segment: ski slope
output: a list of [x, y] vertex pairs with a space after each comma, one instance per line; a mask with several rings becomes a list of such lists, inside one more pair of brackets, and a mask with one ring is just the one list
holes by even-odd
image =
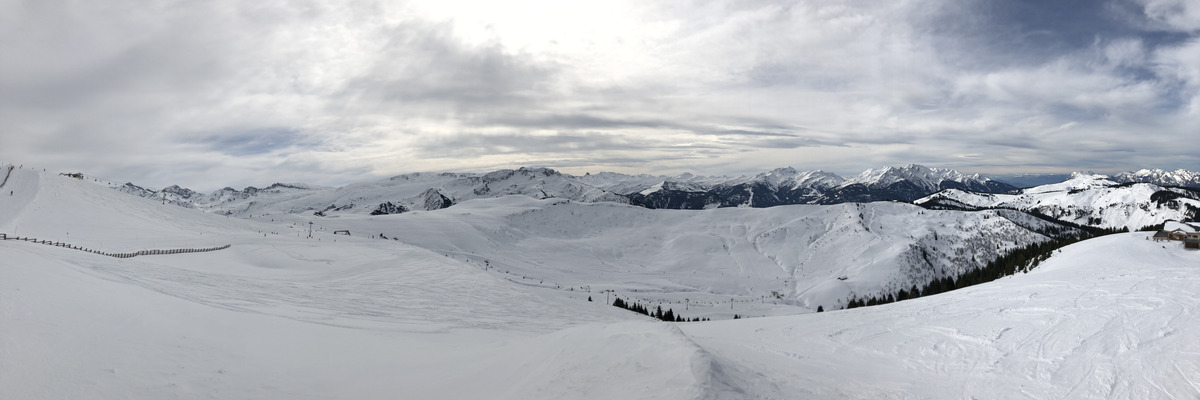
[[[751, 238], [787, 225], [792, 233], [732, 245], [772, 249], [788, 260], [782, 249], [808, 247], [799, 222], [830, 212], [855, 230], [831, 231], [825, 240], [922, 228], [897, 204], [859, 207], [776, 208], [780, 214], [713, 210], [698, 212], [636, 209], [609, 203], [589, 204], [511, 197], [467, 202], [450, 209], [380, 217], [350, 216], [332, 219], [309, 240], [305, 224], [276, 215], [237, 219], [157, 203], [68, 178], [17, 170], [7, 185], [15, 195], [0, 197], [0, 232], [137, 249], [158, 243], [233, 243], [231, 248], [215, 252], [120, 259], [17, 241], [0, 242], [0, 397], [18, 399], [298, 398], [428, 398], [731, 399], [754, 398], [1197, 398], [1200, 392], [1200, 341], [1196, 341], [1200, 252], [1146, 240], [1144, 232], [1109, 236], [1068, 246], [1030, 273], [948, 293], [883, 306], [806, 314], [794, 304], [743, 312], [788, 315], [697, 323], [661, 323], [587, 298], [604, 296], [598, 286], [627, 291], [704, 282], [662, 261], [712, 246], [704, 244], [681, 245], [693, 234], [708, 238]], [[646, 258], [642, 272], [590, 269]], [[561, 282], [554, 286], [513, 276], [538, 271]], [[556, 252], [564, 260], [592, 260], [573, 268], [553, 268]], [[334, 236], [331, 220], [349, 226], [356, 236]], [[711, 290], [735, 290], [744, 285], [731, 278]], [[593, 222], [566, 226], [563, 215]], [[633, 248], [640, 238], [658, 250]], [[995, 217], [961, 223], [1003, 223]], [[918, 214], [939, 225], [942, 217]]]
[[[600, 397], [639, 395], [658, 391], [668, 398], [708, 392], [711, 376], [702, 352], [673, 328], [600, 303], [562, 297], [518, 285], [451, 258], [413, 246], [353, 238], [317, 233], [321, 240], [282, 234], [278, 226], [229, 218], [140, 199], [83, 182], [25, 171], [15, 176], [17, 196], [0, 200], [0, 230], [49, 237], [70, 229], [73, 241], [89, 234], [103, 235], [105, 246], [200, 240], [201, 234], [234, 242], [230, 249], [210, 253], [115, 259], [78, 251], [14, 241], [0, 241], [0, 377], [0, 393], [5, 398], [397, 398], [518, 398], [571, 397], [582, 385]], [[602, 371], [603, 379], [624, 378], [631, 385], [595, 385]], [[584, 343], [578, 357], [563, 359], [563, 350]], [[589, 370], [594, 361], [609, 367], [632, 365], [632, 369]], [[676, 383], [659, 388], [660, 379]]]
[[1200, 397], [1200, 343], [1194, 336], [1200, 325], [1200, 301], [1195, 294], [1200, 281], [1200, 251], [1186, 251], [1177, 243], [1168, 246], [1145, 239], [1145, 232], [1105, 236], [1067, 247], [1032, 272], [940, 295], [874, 307], [810, 315], [680, 325], [686, 334], [745, 379], [748, 386], [763, 389], [755, 395], [771, 398], [948, 398], [1165, 399]]

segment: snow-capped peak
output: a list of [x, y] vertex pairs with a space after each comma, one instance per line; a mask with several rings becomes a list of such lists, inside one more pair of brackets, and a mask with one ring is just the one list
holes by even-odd
[[838, 175], [821, 170], [801, 172], [795, 177], [794, 181], [793, 188], [804, 188], [806, 187], [824, 189], [835, 187], [846, 181], [845, 179]]
[[761, 173], [752, 178], [751, 181], [761, 182], [771, 186], [778, 186], [783, 183], [794, 179], [800, 173], [792, 167], [784, 167]]
[[1040, 193], [1083, 190], [1100, 187], [1116, 186], [1119, 183], [1113, 181], [1106, 175], [1098, 174], [1087, 172], [1073, 172], [1069, 180], [1055, 184], [1044, 185], [1024, 190], [1024, 193]]
[[917, 164], [910, 164], [903, 167], [886, 167], [878, 169], [869, 169], [857, 176], [845, 182], [845, 185], [854, 184], [863, 184], [869, 187], [890, 185], [902, 181], [907, 181], [920, 187], [935, 190], [941, 186], [943, 181], [951, 181], [967, 186], [986, 185], [992, 181], [977, 174], [967, 175], [952, 169], [945, 169], [931, 168]]
[[1174, 171], [1168, 171], [1160, 169], [1142, 169], [1135, 172], [1123, 172], [1116, 174], [1111, 178], [1115, 181], [1123, 183], [1134, 182], [1151, 183], [1162, 186], [1171, 186], [1200, 187], [1200, 172], [1195, 172], [1182, 169], [1178, 169]]

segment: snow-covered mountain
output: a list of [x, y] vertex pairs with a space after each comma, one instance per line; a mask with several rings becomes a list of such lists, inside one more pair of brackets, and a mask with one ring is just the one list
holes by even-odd
[[699, 299], [731, 296], [768, 297], [813, 309], [823, 305], [828, 309], [841, 308], [851, 296], [884, 295], [978, 269], [1008, 250], [1050, 239], [1043, 233], [1065, 228], [1019, 212], [1004, 210], [977, 212], [927, 210], [910, 204], [886, 202], [859, 204], [782, 206], [762, 209], [728, 208], [705, 210], [656, 210], [614, 203], [593, 204], [512, 196], [503, 198], [473, 200], [436, 213], [410, 213], [367, 220], [341, 218], [326, 225], [368, 232], [436, 251], [468, 257], [480, 263], [487, 259], [493, 267], [566, 286], [600, 285], [637, 288], [648, 295], [630, 294], [646, 300], [680, 302], [685, 297]]
[[[1194, 394], [1200, 344], [1190, 333], [1200, 330], [1199, 252], [1146, 240], [1146, 233], [1112, 235], [1061, 248], [1032, 271], [946, 293], [874, 307], [814, 313], [804, 306], [837, 296], [905, 285], [894, 278], [948, 273], [1024, 240], [1035, 239], [1040, 219], [1013, 210], [943, 211], [896, 203], [785, 206], [766, 209], [652, 210], [610, 202], [588, 203], [517, 195], [464, 201], [451, 208], [389, 215], [342, 214], [332, 219], [293, 214], [232, 218], [121, 194], [102, 185], [19, 169], [4, 188], [15, 194], [0, 197], [0, 232], [105, 250], [233, 246], [220, 251], [120, 259], [28, 241], [0, 239], [0, 392], [7, 398], [397, 398], [552, 398], [773, 399], [796, 398], [1172, 398]], [[715, 321], [670, 324], [606, 305], [612, 296]], [[1096, 179], [1058, 186], [1051, 191], [1101, 191], [1116, 183]]]
[[311, 212], [324, 216], [340, 214], [389, 214], [415, 210], [431, 210], [447, 207], [470, 199], [518, 195], [536, 198], [556, 198], [587, 202], [605, 201], [632, 204], [649, 208], [684, 209], [702, 209], [726, 207], [766, 207], [795, 204], [831, 204], [893, 200], [907, 202], [949, 187], [991, 193], [1008, 191], [1015, 188], [977, 175], [968, 175], [952, 170], [910, 165], [902, 168], [890, 167], [867, 171], [851, 180], [823, 171], [799, 171], [792, 168], [781, 168], [748, 177], [707, 177], [685, 174], [673, 177], [603, 173], [574, 176], [546, 168], [524, 168], [486, 173], [415, 173], [334, 188], [297, 184], [274, 184], [262, 189], [251, 187], [241, 190], [228, 187], [207, 195], [176, 186], [154, 191], [129, 183], [114, 186], [121, 191], [186, 207], [224, 214], [241, 216], [268, 213], [294, 213]]
[[[229, 209], [235, 209], [241, 207], [245, 203], [260, 199], [281, 199], [299, 196], [329, 188], [297, 183], [290, 184], [276, 183], [261, 189], [251, 186], [242, 190], [226, 187], [209, 194], [205, 194], [175, 185], [170, 186], [158, 191], [147, 189], [131, 183], [126, 183], [115, 187], [118, 191], [139, 196], [163, 201], [167, 203], [189, 208], [193, 208], [227, 214], [233, 213]], [[112, 184], [105, 181], [98, 181], [107, 184]]]
[[667, 185], [630, 195], [630, 203], [652, 208], [695, 209], [726, 207], [767, 207], [790, 204], [837, 204], [849, 202], [896, 201], [908, 202], [944, 189], [954, 188], [987, 193], [1000, 193], [1016, 190], [1013, 186], [978, 175], [966, 175], [954, 170], [931, 168], [915, 164], [902, 167], [890, 167], [868, 170], [850, 180], [821, 170], [801, 172], [791, 168], [781, 168], [749, 178], [730, 180], [713, 185], [697, 187], [691, 186], [684, 190], [675, 189]]
[[226, 187], [206, 196], [174, 185], [156, 192], [129, 183], [116, 187], [119, 191], [154, 199], [165, 198], [168, 203], [228, 215], [242, 216], [271, 213], [315, 213], [322, 216], [341, 214], [388, 214], [417, 210], [431, 210], [445, 208], [466, 200], [514, 195], [523, 195], [535, 198], [558, 198], [587, 202], [607, 201], [626, 202], [624, 197], [584, 182], [575, 177], [546, 168], [523, 168], [515, 170], [500, 170], [485, 174], [461, 173], [412, 173], [334, 188], [297, 184], [274, 184], [262, 189], [251, 187], [241, 190]]
[[1143, 183], [1150, 183], [1161, 186], [1170, 187], [1181, 187], [1200, 188], [1200, 172], [1196, 172], [1180, 169], [1173, 171], [1167, 171], [1159, 169], [1143, 169], [1136, 171], [1130, 171], [1118, 173], [1112, 176], [1112, 180], [1117, 182], [1124, 183], [1136, 182]]
[[793, 204], [812, 204], [826, 191], [836, 187], [844, 181], [842, 177], [819, 170], [803, 172], [787, 167], [758, 174], [752, 177], [743, 177], [727, 179], [697, 179], [686, 175], [687, 180], [671, 179], [664, 180], [656, 185], [636, 193], [628, 193], [629, 203], [649, 208], [678, 209], [704, 209], [726, 207], [768, 207]]
[[1076, 173], [1067, 181], [1025, 189], [1013, 194], [993, 194], [969, 192], [955, 189], [947, 190], [919, 199], [915, 203], [930, 207], [949, 209], [967, 209], [1006, 208], [1034, 212], [1056, 219], [1082, 225], [1106, 228], [1126, 228], [1133, 230], [1162, 223], [1169, 220], [1191, 221], [1200, 216], [1200, 192], [1184, 188], [1168, 188], [1148, 183], [1119, 183], [1104, 175]]
[[[530, 169], [482, 175], [442, 174], [415, 174], [331, 189], [282, 184], [254, 191], [220, 191], [206, 197], [193, 193], [187, 198], [214, 201], [215, 207], [236, 203], [251, 220], [278, 225], [257, 229], [265, 233], [284, 229], [306, 235], [307, 222], [315, 222], [316, 231], [348, 230], [356, 235], [386, 238], [440, 253], [462, 257], [516, 274], [566, 287], [591, 286], [634, 288], [676, 301], [685, 298], [771, 298], [798, 307], [840, 309], [850, 297], [885, 294], [973, 271], [1009, 250], [1048, 240], [1048, 235], [1071, 230], [1019, 212], [1004, 210], [976, 212], [927, 210], [911, 204], [888, 202], [699, 210], [655, 210], [616, 202], [574, 201], [567, 198], [531, 195], [525, 182], [535, 182], [550, 193], [568, 193], [560, 183], [573, 183], [554, 171]], [[138, 199], [87, 182], [55, 178], [41, 179], [57, 191], [89, 189], [80, 204], [68, 205], [79, 212], [105, 214], [91, 209], [94, 200], [114, 207], [158, 211], [178, 208], [161, 205], [160, 198]], [[381, 198], [380, 193], [396, 193], [397, 189], [412, 190], [418, 202], [387, 203], [379, 213], [325, 211], [328, 218], [287, 211], [311, 204], [351, 204]], [[779, 170], [755, 178], [769, 185], [794, 185], [798, 176], [814, 183], [813, 174]], [[478, 195], [447, 209], [445, 193]], [[60, 226], [42, 230], [22, 228], [23, 233], [55, 239]], [[495, 198], [481, 188], [506, 193]], [[251, 193], [246, 199], [232, 193]], [[581, 191], [574, 198], [588, 199]]]
[[928, 168], [920, 165], [911, 164], [904, 167], [888, 167], [868, 170], [838, 186], [837, 190], [827, 193], [821, 203], [828, 204], [848, 201], [863, 202], [867, 201], [894, 200], [909, 202], [942, 190], [955, 189], [985, 193], [1004, 193], [1017, 189], [1010, 185], [987, 178], [977, 174], [968, 175], [949, 169]]

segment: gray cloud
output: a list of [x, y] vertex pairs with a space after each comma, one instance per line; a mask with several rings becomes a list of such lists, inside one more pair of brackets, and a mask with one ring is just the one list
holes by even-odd
[[371, 67], [363, 74], [349, 81], [340, 95], [348, 100], [357, 102], [391, 104], [406, 107], [427, 104], [444, 105], [452, 112], [495, 112], [496, 107], [506, 109], [528, 104], [537, 96], [544, 96], [543, 87], [556, 71], [552, 66], [534, 63], [518, 54], [508, 54], [500, 44], [492, 43], [476, 47], [467, 47], [455, 41], [452, 29], [444, 24], [406, 24], [385, 29], [379, 32], [381, 42]]
[[200, 144], [212, 151], [231, 156], [243, 156], [265, 154], [290, 148], [300, 143], [302, 138], [297, 131], [286, 128], [265, 128], [215, 135], [210, 135], [195, 139], [194, 143]]
[[87, 172], [159, 187], [177, 183], [202, 189], [286, 181], [338, 184], [410, 171], [547, 165], [573, 171], [595, 167], [630, 172], [750, 173], [785, 165], [850, 173], [869, 167], [916, 162], [980, 172], [1099, 170], [1150, 167], [1200, 169], [1200, 145], [1188, 143], [1200, 122], [1200, 6], [1185, 0], [1040, 1], [950, 0], [880, 3], [794, 1], [637, 3], [583, 2], [546, 16], [426, 2], [104, 2], [4, 2], [0, 11], [0, 160]]

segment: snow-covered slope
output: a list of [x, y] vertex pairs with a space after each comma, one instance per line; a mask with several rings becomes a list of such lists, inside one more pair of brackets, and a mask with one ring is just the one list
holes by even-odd
[[[256, 222], [185, 209], [133, 197], [73, 179], [20, 171], [7, 186], [15, 195], [0, 197], [0, 232], [109, 247], [152, 248], [164, 245], [232, 243], [233, 247], [218, 252], [119, 259], [23, 241], [0, 240], [0, 392], [4, 398], [297, 398], [571, 398], [631, 398], [647, 395], [662, 398], [694, 398], [723, 388], [706, 354], [675, 329], [616, 308], [547, 290], [514, 284], [504, 276], [417, 246], [320, 232], [308, 240], [305, 228], [277, 221]], [[609, 385], [610, 379], [620, 379], [625, 385]]]
[[[441, 190], [462, 194], [465, 188], [529, 188], [518, 184], [548, 176], [547, 182], [559, 182], [554, 171], [519, 170], [479, 177], [410, 175], [329, 190], [279, 186], [274, 203], [264, 201], [265, 189], [240, 212], [267, 226], [254, 227], [254, 233], [280, 233], [279, 223], [296, 235], [311, 222], [325, 235], [341, 229], [362, 236], [386, 237], [444, 254], [466, 257], [478, 265], [487, 262], [528, 283], [557, 289], [586, 288], [621, 290], [623, 296], [685, 305], [691, 299], [708, 303], [766, 301], [808, 308], [841, 308], [851, 296], [885, 295], [945, 277], [955, 277], [987, 263], [1007, 250], [1046, 240], [1044, 222], [1016, 213], [1001, 211], [978, 212], [934, 211], [902, 203], [841, 204], [832, 206], [800, 205], [765, 209], [655, 210], [615, 203], [588, 203], [559, 198], [538, 200], [523, 191], [495, 199], [484, 194], [442, 212], [421, 212], [442, 206], [420, 207], [399, 215], [364, 215], [360, 213], [329, 213], [324, 219], [295, 213], [311, 204], [351, 204], [405, 188], [423, 188], [434, 182], [442, 188], [421, 195], [442, 202]], [[46, 178], [89, 193], [76, 201], [118, 204], [124, 196], [101, 195], [104, 187], [58, 177]], [[196, 214], [196, 210], [184, 210], [139, 198], [135, 212]], [[92, 248], [109, 247], [119, 239], [83, 232], [77, 236]], [[67, 227], [58, 227], [28, 236], [66, 241]], [[85, 203], [60, 206], [89, 214], [110, 215]], [[142, 218], [122, 212], [103, 223], [134, 229], [120, 220]], [[188, 240], [146, 232], [159, 246]], [[794, 184], [793, 176], [813, 176], [779, 169], [773, 175], [788, 175], [774, 184]], [[196, 243], [213, 236], [199, 229], [184, 227]], [[212, 216], [220, 221], [239, 219]]]
[[[847, 286], [860, 285], [881, 269], [885, 256], [904, 252], [906, 234], [957, 255], [964, 237], [945, 237], [947, 231], [972, 227], [987, 233], [1009, 224], [1001, 213], [933, 212], [901, 204], [778, 207], [764, 210], [726, 209], [702, 211], [648, 210], [612, 203], [589, 204], [515, 196], [468, 201], [449, 209], [382, 216], [354, 215], [304, 219], [292, 214], [255, 215], [251, 220], [225, 217], [136, 198], [77, 180], [19, 170], [6, 186], [14, 196], [0, 196], [0, 232], [108, 246], [155, 247], [155, 242], [231, 243], [234, 247], [216, 252], [119, 259], [27, 242], [0, 242], [0, 398], [31, 398], [423, 398], [732, 399], [757, 398], [1185, 398], [1198, 394], [1194, 376], [1200, 376], [1200, 343], [1187, 333], [1200, 329], [1199, 273], [1200, 253], [1148, 240], [1145, 234], [1112, 235], [1066, 247], [1030, 273], [956, 291], [883, 306], [775, 317], [679, 324], [658, 322], [586, 298], [616, 294], [646, 301], [655, 296], [687, 316], [791, 314], [768, 298], [734, 294], [689, 299], [685, 309], [670, 301], [675, 290], [711, 285], [713, 292], [742, 290], [756, 279], [768, 282], [762, 264], [782, 274], [802, 264], [824, 275], [829, 252], [861, 264], [843, 265]], [[335, 224], [347, 226], [355, 236], [332, 235]], [[704, 278], [722, 264], [725, 279]], [[307, 236], [307, 221], [317, 221], [313, 239]]]
[[766, 298], [808, 307], [840, 308], [851, 295], [891, 293], [946, 276], [955, 276], [984, 265], [1006, 250], [1047, 239], [1025, 227], [1045, 222], [1000, 211], [977, 212], [935, 211], [901, 203], [784, 206], [765, 209], [656, 210], [611, 203], [592, 204], [513, 197], [470, 201], [436, 213], [411, 213], [366, 219], [346, 217], [324, 222], [328, 226], [367, 232], [491, 265], [528, 278], [529, 282], [567, 287], [591, 286], [592, 290], [618, 288], [622, 295], [683, 305], [685, 299], [728, 302], [729, 295], [756, 301]]
[[1021, 190], [1018, 194], [994, 194], [976, 193], [957, 190], [948, 190], [920, 199], [916, 203], [931, 206], [965, 209], [992, 208], [1009, 208], [1035, 212], [1057, 219], [1077, 224], [1108, 228], [1119, 228], [1126, 227], [1133, 230], [1171, 220], [1192, 220], [1200, 216], [1200, 194], [1187, 189], [1167, 188], [1145, 183], [1132, 183], [1120, 184], [1103, 175], [1075, 174], [1072, 179], [1061, 183], [1040, 186]]
[[831, 399], [896, 398], [947, 399], [977, 398], [1098, 399], [1167, 399], [1200, 397], [1196, 379], [1200, 374], [1200, 342], [1191, 334], [1200, 328], [1200, 299], [1193, 294], [1200, 281], [1200, 252], [1147, 240], [1143, 232], [1100, 237], [1064, 248], [1032, 272], [939, 295], [875, 307], [807, 315], [679, 325], [686, 334], [723, 362], [727, 374], [740, 377], [762, 398], [814, 398]]

